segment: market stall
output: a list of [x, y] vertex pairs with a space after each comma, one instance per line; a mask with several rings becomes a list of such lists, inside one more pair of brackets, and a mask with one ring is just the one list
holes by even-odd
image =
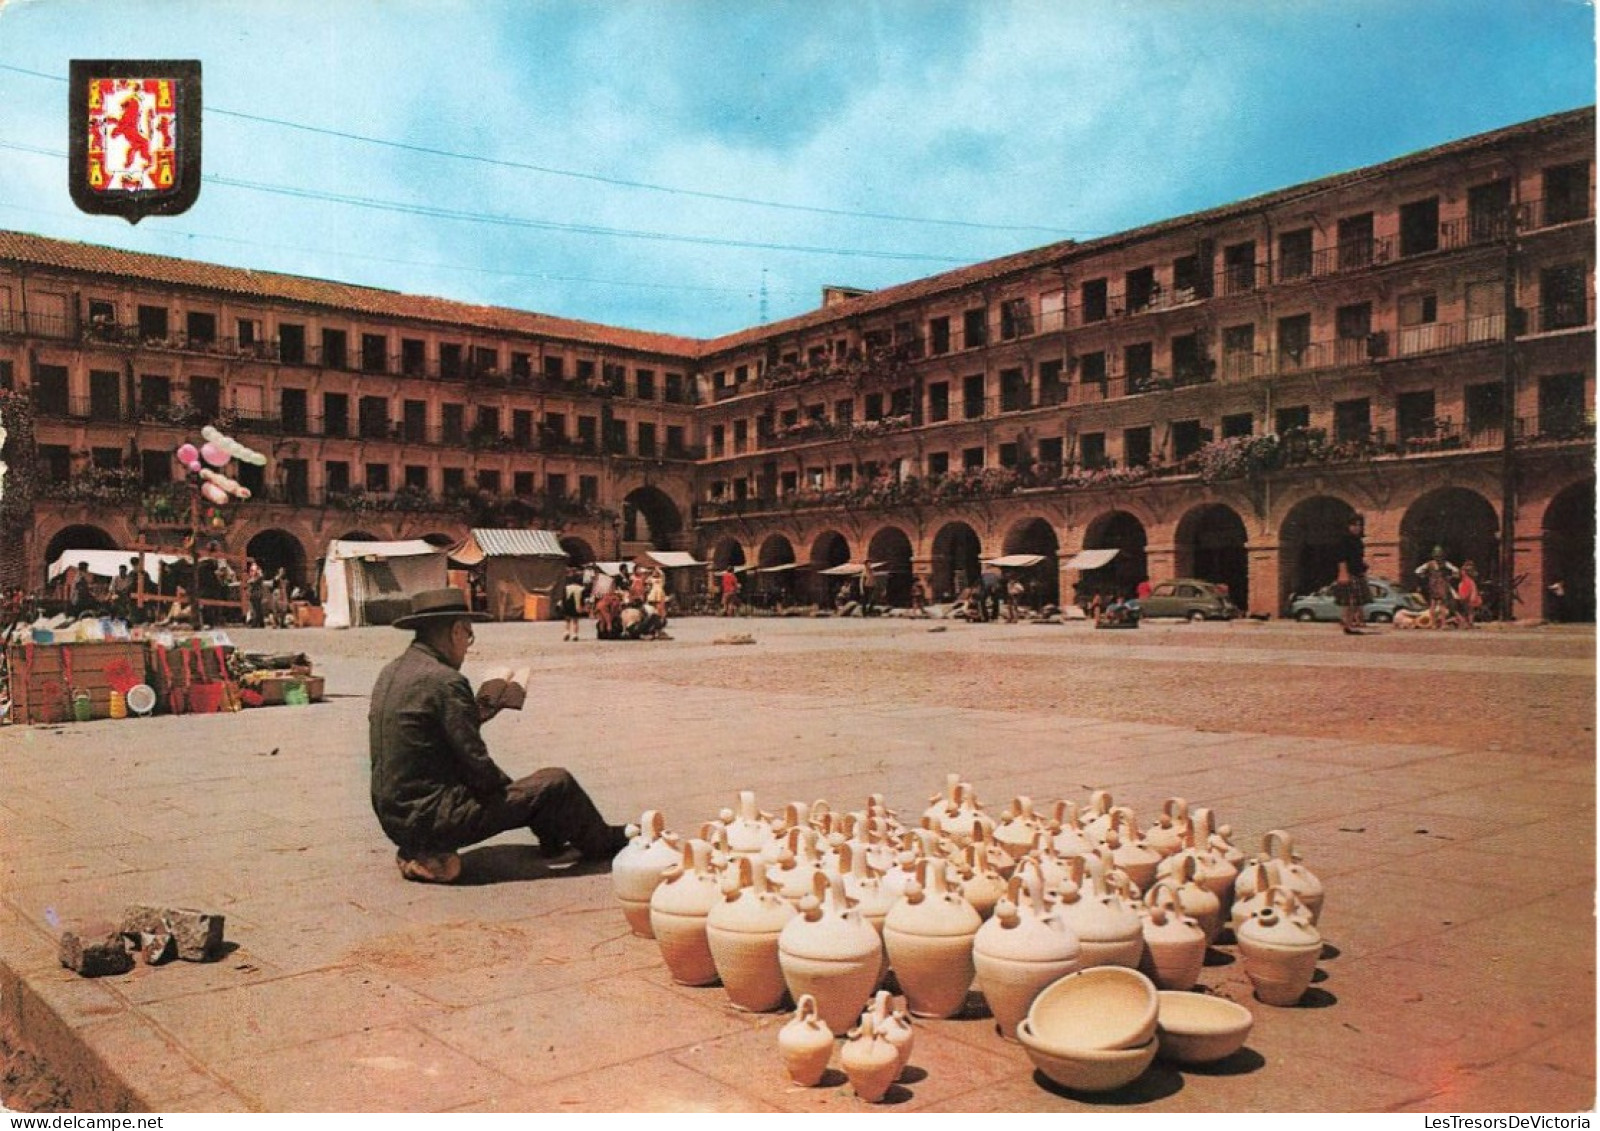
[[389, 542], [335, 540], [328, 543], [323, 574], [325, 626], [336, 628], [369, 625], [386, 625], [408, 612], [413, 594], [443, 587], [447, 584], [447, 559], [445, 550], [421, 540]]
[[450, 565], [480, 573], [487, 604], [487, 612], [497, 620], [545, 620], [553, 617], [559, 590], [565, 578], [569, 560], [555, 533], [547, 530], [473, 529], [462, 542], [448, 551]]

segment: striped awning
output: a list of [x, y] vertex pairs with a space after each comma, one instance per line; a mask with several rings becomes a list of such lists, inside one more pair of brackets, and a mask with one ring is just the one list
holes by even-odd
[[462, 543], [451, 550], [448, 556], [459, 565], [472, 567], [488, 557], [555, 557], [564, 559], [567, 555], [555, 533], [545, 530], [492, 529], [473, 529]]

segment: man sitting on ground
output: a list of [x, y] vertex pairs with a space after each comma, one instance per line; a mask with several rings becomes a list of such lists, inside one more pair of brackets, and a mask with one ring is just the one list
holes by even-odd
[[571, 848], [587, 861], [610, 860], [628, 841], [623, 827], [607, 824], [586, 792], [566, 769], [548, 768], [514, 781], [493, 762], [480, 734], [480, 726], [499, 711], [500, 705], [475, 696], [460, 668], [474, 640], [472, 622], [490, 619], [468, 609], [464, 593], [454, 587], [416, 594], [409, 614], [394, 621], [394, 627], [416, 631], [410, 647], [382, 671], [373, 690], [369, 714], [372, 804], [384, 832], [398, 848], [397, 863], [406, 880], [449, 884], [459, 877], [462, 865], [456, 850], [518, 827], [529, 828], [546, 858], [559, 856]]

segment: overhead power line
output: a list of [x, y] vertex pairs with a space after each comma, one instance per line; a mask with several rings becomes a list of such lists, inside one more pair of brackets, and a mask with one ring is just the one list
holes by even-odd
[[[809, 205], [672, 186], [591, 172], [527, 163], [399, 141], [207, 105], [206, 112], [313, 134], [408, 152], [545, 175], [582, 180], [605, 185], [800, 213], [989, 231], [1032, 232], [1061, 237], [1094, 234], [1038, 225], [999, 224], [968, 220], [929, 217]], [[63, 83], [67, 81], [59, 76], [2, 63], [0, 70]]]
[[[252, 240], [201, 232], [181, 231], [164, 227], [151, 230], [161, 238], [209, 242], [329, 257], [339, 260], [354, 260], [433, 270], [443, 270], [514, 279], [528, 279], [549, 282], [689, 293], [721, 294], [749, 298], [753, 293], [750, 287], [731, 287], [609, 279], [535, 271], [504, 270], [472, 264], [414, 260], [346, 251], [325, 247], [312, 247]], [[73, 218], [80, 215], [57, 210], [35, 209], [0, 202], [0, 209], [21, 214]], [[806, 297], [811, 293], [787, 289], [779, 289], [771, 292], [789, 297]]]
[[[379, 199], [233, 178], [217, 174], [206, 174], [202, 182], [273, 195], [343, 204], [354, 207], [423, 217], [556, 232], [717, 247], [741, 248], [843, 257], [958, 264], [971, 263], [972, 259], [923, 253], [838, 248], [735, 239], [727, 237], [699, 236], [535, 219], [444, 208], [440, 206]], [[67, 155], [62, 151], [15, 142], [0, 141], [0, 148], [64, 159]]]

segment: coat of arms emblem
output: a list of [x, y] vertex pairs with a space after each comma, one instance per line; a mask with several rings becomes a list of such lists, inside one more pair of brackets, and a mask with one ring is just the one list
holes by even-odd
[[147, 215], [183, 213], [199, 194], [201, 161], [201, 67], [199, 61], [71, 61], [71, 157], [69, 182], [72, 199], [85, 212], [123, 216], [132, 224]]

